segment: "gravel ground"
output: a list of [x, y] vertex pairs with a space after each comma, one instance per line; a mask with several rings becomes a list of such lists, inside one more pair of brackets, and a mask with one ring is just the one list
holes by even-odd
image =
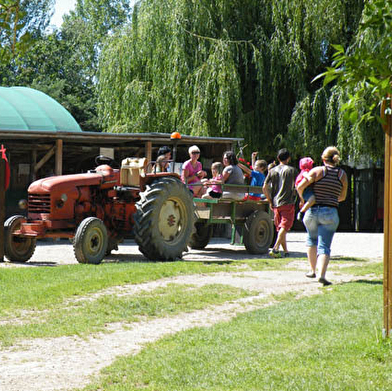
[[[356, 257], [376, 259], [382, 259], [383, 253], [383, 233], [378, 233], [338, 232], [335, 235], [332, 245], [332, 257]], [[254, 255], [248, 254], [243, 246], [234, 245], [230, 245], [230, 240], [221, 238], [213, 238], [208, 246], [203, 250], [191, 250], [183, 255], [183, 259], [187, 261], [212, 261], [216, 260], [223, 261], [256, 258], [267, 258], [268, 254], [260, 255]], [[68, 240], [53, 241], [49, 240], [47, 241], [39, 241], [35, 252], [33, 256], [26, 266], [30, 266], [65, 264], [73, 264], [77, 263], [73, 252], [73, 248]], [[138, 251], [138, 247], [133, 240], [128, 240], [119, 245], [119, 251], [113, 251], [112, 255], [106, 258], [106, 261], [144, 261], [147, 259]], [[306, 249], [305, 244], [306, 236], [306, 232], [290, 232], [287, 237], [288, 243], [288, 248], [292, 257], [301, 258], [306, 257]], [[3, 263], [2, 266], [23, 266], [23, 264], [17, 264]]]

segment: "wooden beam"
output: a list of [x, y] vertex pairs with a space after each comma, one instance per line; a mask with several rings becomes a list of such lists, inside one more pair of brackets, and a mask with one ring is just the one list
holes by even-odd
[[384, 247], [383, 260], [384, 264], [383, 287], [383, 295], [384, 309], [383, 313], [384, 323], [383, 335], [390, 337], [392, 325], [392, 273], [392, 242], [392, 220], [390, 214], [390, 205], [392, 205], [392, 134], [392, 119], [390, 115], [384, 117], [385, 109], [385, 102], [381, 110], [381, 114], [387, 122], [383, 126], [385, 134], [385, 172], [384, 176], [385, 180], [384, 185]]
[[145, 144], [145, 157], [147, 158], [147, 162], [151, 162], [152, 160], [152, 143], [151, 141], [147, 141]]
[[62, 175], [62, 171], [63, 153], [63, 141], [62, 139], [58, 139], [57, 141], [56, 139], [56, 147], [55, 166], [55, 175]]
[[34, 173], [37, 173], [42, 166], [55, 154], [56, 147], [54, 145], [45, 155], [35, 166], [34, 169]]
[[0, 261], [3, 262], [4, 260], [4, 238], [5, 240], [4, 231], [5, 209], [5, 161], [0, 156]]
[[33, 170], [30, 170], [30, 182], [34, 182], [36, 179], [36, 173], [34, 169], [37, 163], [37, 150], [35, 149], [33, 149], [31, 155], [31, 167], [33, 167]]

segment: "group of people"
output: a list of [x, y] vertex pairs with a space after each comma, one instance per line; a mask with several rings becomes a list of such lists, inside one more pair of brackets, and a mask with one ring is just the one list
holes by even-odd
[[[291, 158], [288, 150], [284, 148], [278, 151], [277, 157], [278, 165], [273, 162], [269, 166], [265, 160], [257, 160], [257, 152], [252, 152], [252, 169], [239, 162], [233, 151], [226, 151], [223, 156], [223, 164], [217, 161], [211, 165], [212, 179], [207, 179], [200, 160], [200, 149], [195, 144], [188, 149], [190, 159], [183, 163], [181, 179], [189, 188], [195, 197], [208, 198], [228, 198], [236, 200], [253, 200], [266, 199], [274, 213], [274, 222], [277, 232], [277, 238], [268, 255], [275, 258], [281, 257], [280, 246], [285, 256], [289, 256], [286, 237], [294, 222], [296, 197], [300, 198], [300, 211], [297, 218], [303, 222], [307, 231], [307, 255], [311, 270], [305, 275], [309, 278], [316, 278], [316, 265], [320, 264], [319, 282], [326, 286], [332, 283], [326, 279], [326, 273], [330, 257], [332, 240], [339, 223], [338, 204], [346, 199], [348, 185], [347, 176], [343, 169], [339, 168], [340, 154], [337, 148], [332, 146], [325, 149], [321, 157], [323, 162], [322, 166], [313, 167], [313, 159], [309, 157], [302, 158], [299, 163], [300, 172], [297, 176], [297, 170], [289, 164]], [[222, 191], [222, 184], [244, 185], [244, 173], [250, 176], [251, 180], [250, 185], [262, 187], [263, 193], [251, 193], [247, 194], [236, 191]], [[157, 163], [160, 171], [166, 171], [171, 152], [169, 147], [162, 147], [158, 152]]]
[[280, 246], [282, 246], [285, 256], [289, 255], [287, 247], [286, 236], [294, 221], [296, 194], [300, 197], [300, 206], [299, 219], [303, 220], [307, 233], [307, 256], [310, 266], [310, 271], [305, 275], [309, 278], [316, 278], [316, 265], [320, 264], [319, 282], [326, 286], [332, 283], [326, 279], [326, 273], [330, 258], [332, 240], [339, 223], [338, 204], [346, 199], [348, 185], [347, 176], [343, 169], [338, 167], [340, 160], [340, 155], [337, 147], [327, 147], [321, 155], [323, 166], [313, 167], [313, 161], [309, 156], [300, 160], [301, 171], [297, 177], [295, 169], [289, 165], [290, 155], [287, 149], [280, 149], [277, 158], [280, 164], [270, 171], [264, 183], [263, 189], [271, 208], [274, 212], [274, 222], [278, 233], [276, 241], [269, 254], [273, 257], [281, 257]]
[[[195, 197], [206, 199], [228, 198], [236, 200], [242, 200], [247, 199], [258, 200], [265, 198], [264, 194], [258, 193], [251, 193], [247, 194], [230, 190], [222, 191], [222, 184], [244, 185], [244, 173], [249, 175], [251, 179], [250, 185], [262, 187], [264, 182], [267, 169], [267, 164], [265, 160], [256, 160], [257, 156], [257, 152], [252, 153], [252, 169], [238, 162], [238, 159], [233, 151], [226, 151], [223, 155], [223, 163], [219, 162], [214, 162], [211, 166], [211, 171], [212, 177], [208, 180], [207, 171], [203, 170], [201, 162], [199, 161], [200, 155], [200, 150], [195, 144], [188, 149], [189, 159], [184, 162], [182, 166], [181, 177], [182, 181], [186, 184]], [[166, 161], [167, 157], [158, 156], [156, 164], [162, 159]]]

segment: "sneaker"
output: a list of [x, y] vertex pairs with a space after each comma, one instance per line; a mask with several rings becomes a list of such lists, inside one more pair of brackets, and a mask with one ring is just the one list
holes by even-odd
[[333, 284], [329, 281], [322, 277], [320, 277], [318, 281], [324, 285], [322, 286], [328, 286]]
[[269, 257], [270, 256], [274, 258], [281, 258], [282, 256], [280, 252], [280, 251], [272, 249], [271, 249], [269, 253]]
[[307, 277], [310, 278], [316, 278], [316, 273], [312, 272], [314, 271], [310, 271], [304, 275]]

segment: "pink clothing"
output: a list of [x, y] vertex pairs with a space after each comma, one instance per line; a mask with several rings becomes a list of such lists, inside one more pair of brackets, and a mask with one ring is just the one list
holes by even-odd
[[196, 176], [198, 172], [202, 170], [202, 166], [201, 162], [197, 161], [196, 163], [196, 167], [193, 167], [193, 166], [190, 159], [185, 162], [184, 163], [182, 167], [182, 181], [189, 184], [193, 183], [200, 182], [200, 178], [196, 178], [189, 180], [186, 179], [184, 175], [186, 169], [188, 173], [188, 177]]
[[301, 170], [301, 171], [297, 177], [296, 176], [295, 185], [297, 187], [304, 177], [304, 175], [302, 175], [306, 172], [309, 172], [309, 170]]
[[306, 170], [308, 171], [312, 169], [313, 167], [313, 162], [312, 158], [309, 157], [305, 157], [301, 159], [300, 158], [299, 165], [300, 170]]
[[301, 159], [300, 158], [299, 164], [300, 172], [295, 181], [295, 186], [297, 187], [304, 177], [303, 173], [308, 172], [313, 168], [313, 162], [312, 158], [308, 157], [306, 157]]
[[[209, 187], [216, 193], [222, 193], [222, 189], [221, 185], [215, 184], [213, 184]], [[218, 181], [222, 181], [223, 177], [222, 174], [218, 174], [217, 176], [212, 178], [214, 180]]]

